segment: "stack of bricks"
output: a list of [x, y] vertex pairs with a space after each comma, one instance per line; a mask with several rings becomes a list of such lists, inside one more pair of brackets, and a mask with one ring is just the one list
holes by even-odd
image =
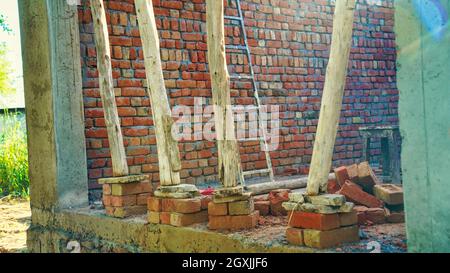
[[154, 224], [160, 224], [169, 225], [177, 227], [184, 227], [199, 223], [203, 223], [208, 221], [208, 216], [207, 209], [210, 198], [199, 196], [197, 188], [193, 185], [179, 185], [177, 186], [173, 186], [161, 187], [155, 192], [155, 196], [148, 198], [147, 206], [148, 210], [148, 222]]
[[99, 184], [103, 185], [103, 202], [107, 215], [118, 218], [124, 218], [144, 214], [146, 213], [146, 205], [147, 199], [151, 196], [152, 188], [148, 175], [139, 175], [137, 176], [108, 178], [99, 180]]
[[250, 229], [257, 226], [260, 214], [255, 208], [254, 201], [250, 193], [244, 193], [242, 187], [238, 187], [234, 188], [226, 188], [216, 191], [212, 202], [209, 203], [208, 208], [209, 221], [208, 228], [212, 230], [237, 230]]
[[338, 246], [339, 244], [359, 241], [359, 229], [357, 224], [358, 220], [356, 212], [353, 203], [347, 202], [344, 196], [335, 194], [328, 194], [317, 196], [306, 196], [301, 193], [290, 193], [290, 201], [283, 204], [284, 208], [288, 211], [289, 227], [286, 232], [286, 236], [289, 243], [295, 245], [323, 249]]

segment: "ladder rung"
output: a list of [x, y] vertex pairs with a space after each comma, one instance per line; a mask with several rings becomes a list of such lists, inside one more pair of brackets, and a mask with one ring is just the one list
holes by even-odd
[[233, 109], [237, 111], [240, 110], [260, 110], [261, 108], [260, 106], [252, 105], [240, 105], [238, 106], [234, 106]]
[[242, 139], [238, 139], [239, 142], [247, 142], [258, 141], [262, 141], [265, 139], [259, 138], [246, 138]]
[[234, 79], [239, 79], [237, 80], [243, 79], [247, 79], [251, 80], [254, 78], [250, 75], [240, 75], [234, 74], [229, 76], [231, 77], [229, 78]]
[[241, 45], [226, 45], [226, 49], [237, 50], [241, 50], [246, 51], [249, 49], [245, 46]]
[[268, 169], [264, 169], [260, 170], [256, 170], [245, 172], [243, 172], [243, 175], [246, 176], [258, 174], [270, 173], [270, 170]]
[[224, 16], [224, 19], [232, 20], [239, 21], [244, 20], [240, 17], [234, 16]]

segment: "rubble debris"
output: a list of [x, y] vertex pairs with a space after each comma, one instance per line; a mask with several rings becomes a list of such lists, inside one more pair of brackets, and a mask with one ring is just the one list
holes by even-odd
[[283, 216], [287, 215], [287, 211], [282, 206], [283, 202], [289, 201], [289, 193], [292, 192], [288, 189], [280, 189], [278, 190], [274, 190], [269, 193], [270, 209], [272, 215], [275, 216]]
[[255, 207], [256, 208], [254, 209], [259, 211], [261, 216], [266, 216], [270, 214], [270, 201], [255, 201], [254, 203]]
[[[328, 190], [328, 194], [340, 194], [345, 195], [346, 199], [358, 205], [353, 209], [357, 212], [358, 224], [363, 225], [370, 225], [386, 223], [404, 223], [405, 219], [403, 201], [403, 190], [400, 185], [390, 184], [382, 184], [373, 171], [367, 161], [361, 163], [348, 166], [342, 166], [334, 170], [336, 177], [336, 182], [329, 181]], [[348, 179], [342, 185], [338, 183], [339, 179]], [[347, 212], [352, 209], [348, 208]]]

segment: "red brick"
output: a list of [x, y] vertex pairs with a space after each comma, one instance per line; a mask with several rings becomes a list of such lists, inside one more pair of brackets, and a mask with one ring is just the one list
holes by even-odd
[[328, 181], [327, 192], [330, 194], [334, 194], [339, 191], [341, 187], [337, 181], [337, 180], [332, 179]]
[[135, 194], [150, 193], [152, 190], [151, 184], [147, 182], [144, 182], [140, 183], [120, 184], [113, 184], [112, 187], [112, 195], [117, 196], [122, 196]]
[[146, 213], [147, 209], [145, 206], [131, 206], [129, 207], [115, 207], [114, 210], [114, 217], [119, 218], [128, 218], [126, 217], [141, 215]]
[[181, 227], [189, 226], [194, 224], [208, 222], [208, 212], [206, 211], [203, 211], [199, 212], [186, 214], [182, 213], [171, 213], [170, 218], [170, 223], [172, 226]]
[[111, 195], [107, 195], [103, 194], [103, 205], [106, 207], [111, 206]]
[[252, 213], [255, 211], [253, 198], [248, 200], [232, 202], [228, 203], [228, 214], [236, 216], [237, 215], [247, 215]]
[[266, 216], [270, 214], [270, 201], [255, 201], [254, 206], [255, 206], [255, 210], [259, 211], [261, 216]]
[[160, 212], [160, 223], [166, 225], [170, 225], [171, 213], [169, 212]]
[[111, 185], [105, 184], [101, 187], [103, 187], [103, 194], [107, 195], [111, 195], [112, 193], [112, 189]]
[[201, 209], [201, 202], [200, 198], [195, 198], [191, 199], [162, 199], [162, 211], [167, 212], [188, 213], [192, 213], [199, 212]]
[[374, 190], [374, 192], [375, 196], [389, 205], [399, 205], [403, 204], [403, 188], [397, 185], [391, 184], [383, 184], [381, 185], [375, 185]]
[[344, 243], [356, 242], [359, 241], [359, 230], [358, 226], [350, 226], [326, 231], [310, 230], [304, 230], [303, 233], [304, 242], [306, 246], [314, 248], [322, 249], [334, 247]]
[[111, 196], [111, 205], [115, 207], [125, 207], [132, 206], [136, 205], [137, 200], [137, 196], [135, 195], [130, 195], [126, 196]]
[[280, 190], [275, 190], [270, 192], [269, 195], [270, 206], [271, 214], [274, 216], [283, 216], [287, 215], [287, 211], [282, 207], [282, 203], [289, 201], [289, 196], [290, 190], [286, 189], [278, 189]]
[[288, 228], [286, 231], [286, 237], [288, 242], [293, 245], [302, 246], [304, 245], [303, 236], [303, 231], [302, 229], [294, 228]]
[[353, 182], [357, 182], [358, 176], [358, 166], [357, 164], [353, 164], [349, 166], [347, 166], [347, 171], [349, 178], [349, 180]]
[[366, 211], [365, 215], [365, 219], [370, 223], [375, 224], [382, 224], [386, 222], [386, 218], [385, 211], [383, 208], [370, 208]]
[[372, 208], [378, 208], [383, 206], [383, 202], [378, 199], [374, 196], [363, 191], [361, 187], [360, 187], [354, 183], [349, 181], [346, 181], [342, 187], [338, 192], [338, 194], [344, 195], [347, 199], [347, 200], [355, 203], [356, 204], [363, 205]]
[[142, 206], [144, 206], [148, 204], [148, 201], [147, 201], [150, 196], [151, 198], [151, 193], [145, 193], [137, 195], [137, 202], [136, 202], [138, 206], [144, 205]]
[[381, 183], [374, 173], [368, 162], [363, 162], [358, 165], [358, 175], [357, 184], [361, 186], [364, 190], [365, 191], [369, 193], [373, 193], [373, 187], [378, 184], [382, 184]]
[[212, 230], [235, 230], [250, 229], [255, 227], [258, 223], [259, 215], [259, 211], [256, 211], [249, 215], [235, 216], [209, 216], [209, 221], [208, 228]]
[[290, 220], [289, 225], [290, 227], [299, 228], [321, 230], [329, 230], [338, 228], [340, 225], [339, 214], [324, 214], [312, 213], [297, 211], [289, 212], [288, 219]]
[[[258, 39], [250, 39], [249, 43], [255, 52], [255, 65], [266, 70], [269, 81], [266, 89], [270, 90], [267, 99], [278, 102], [282, 110], [281, 123], [286, 126], [281, 129], [279, 150], [273, 152], [274, 167], [279, 174], [290, 172], [308, 173], [308, 167], [298, 167], [294, 160], [295, 155], [303, 162], [307, 162], [312, 153], [310, 142], [312, 136], [316, 129], [316, 125], [313, 121], [307, 126], [296, 127], [303, 120], [295, 118], [296, 114], [302, 114], [304, 118], [308, 119], [310, 104], [321, 103], [314, 91], [323, 88], [324, 75], [315, 75], [315, 68], [304, 68], [311, 58], [319, 56], [325, 58], [326, 40], [313, 38], [308, 45], [312, 56], [303, 59], [290, 56], [276, 57], [276, 48], [283, 47], [294, 51], [300, 49], [296, 39], [309, 40], [308, 34], [303, 33], [297, 38], [297, 33], [312, 25], [312, 32], [324, 33], [330, 30], [328, 14], [314, 14], [299, 21], [294, 17], [302, 6], [285, 1], [254, 1], [250, 7], [245, 8], [249, 16], [255, 19], [250, 23], [259, 28], [282, 28], [282, 22], [290, 22], [286, 41], [282, 41], [280, 34], [276, 33], [275, 37], [269, 37], [262, 32], [256, 35]], [[372, 109], [370, 117], [364, 117], [358, 122], [349, 117], [346, 129], [339, 133], [342, 141], [337, 141], [335, 157], [339, 166], [351, 162], [360, 157], [361, 145], [359, 141], [352, 141], [358, 134], [359, 123], [376, 123], [385, 118], [385, 109], [392, 109], [393, 114], [397, 113], [398, 93], [397, 87], [388, 88], [386, 100], [375, 102], [374, 97], [382, 95], [379, 86], [391, 87], [396, 74], [395, 55], [395, 36], [392, 31], [394, 19], [392, 6], [369, 10], [367, 3], [362, 3], [363, 17], [372, 22], [378, 31], [370, 32], [363, 32], [356, 46], [357, 56], [352, 61], [355, 76], [362, 76], [366, 71], [372, 81], [354, 81], [349, 83], [348, 90], [349, 96], [345, 98], [347, 107], [356, 109], [364, 104], [377, 103], [377, 108]], [[187, 4], [182, 1], [155, 1], [155, 12], [159, 20], [162, 33], [161, 46], [163, 65], [167, 70], [167, 84], [171, 98], [188, 98], [191, 102], [193, 96], [207, 97], [211, 95], [209, 77], [207, 72], [205, 35], [200, 32], [204, 6], [200, 1], [192, 1]], [[117, 90], [118, 97], [135, 99], [136, 114], [141, 117], [149, 117], [150, 107], [143, 85], [145, 74], [142, 50], [138, 50], [141, 45], [139, 29], [136, 25], [134, 1], [108, 1], [106, 7], [112, 33], [111, 43], [114, 57], [114, 67], [113, 75], [119, 86], [126, 86]], [[89, 31], [92, 20], [90, 9], [79, 5], [82, 57], [82, 69], [87, 73], [83, 79], [83, 91], [86, 110], [95, 109], [94, 117], [86, 116], [86, 132], [88, 144], [92, 140], [106, 140], [100, 143], [106, 144], [107, 132], [102, 126], [103, 120], [95, 120], [95, 116], [102, 113], [98, 88], [98, 74], [96, 70], [96, 51]], [[203, 179], [202, 175], [211, 173], [213, 168], [217, 166], [217, 159], [211, 158], [208, 162], [210, 166], [203, 166], [201, 171], [194, 171], [195, 178], [185, 174], [182, 181], [197, 182]], [[248, 83], [234, 83], [233, 94], [248, 104], [247, 92]], [[88, 155], [97, 154], [110, 165], [110, 156], [105, 154], [107, 146], [88, 146]], [[92, 182], [110, 172], [110, 166], [100, 164], [93, 172], [89, 171]], [[311, 3], [316, 11], [330, 7], [326, 1], [305, 1]], [[249, 169], [255, 169], [255, 164], [265, 163], [255, 154], [255, 159], [247, 160]], [[152, 176], [159, 179], [157, 172], [157, 162], [147, 163], [146, 171], [151, 167]], [[142, 163], [132, 161], [129, 167], [138, 170], [143, 168]], [[202, 147], [194, 148], [198, 151], [209, 150], [216, 153], [211, 147]], [[293, 96], [289, 90], [301, 90], [301, 96]], [[358, 181], [351, 176], [351, 166], [347, 166], [348, 173], [353, 183]], [[363, 29], [368, 28], [358, 20], [356, 28]], [[279, 77], [279, 83], [269, 83], [272, 77]], [[386, 49], [389, 54], [379, 54], [380, 47]], [[258, 41], [270, 46], [266, 48], [258, 47]], [[367, 39], [380, 37], [384, 39], [375, 39], [373, 43], [367, 43]], [[255, 147], [245, 147], [252, 153], [257, 153]], [[127, 121], [125, 127], [139, 127]], [[280, 15], [276, 13], [275, 5], [282, 10]], [[390, 121], [395, 123], [399, 120], [393, 115]], [[231, 28], [228, 34], [238, 34]], [[381, 18], [386, 25], [380, 27]], [[187, 57], [191, 61], [181, 64]], [[324, 68], [321, 62], [316, 69]], [[144, 141], [148, 136], [137, 137]], [[177, 84], [187, 89], [178, 89]], [[230, 61], [237, 61], [230, 56]]]
[[339, 214], [340, 224], [341, 227], [348, 226], [350, 226], [358, 224], [358, 215], [356, 211], [353, 211], [349, 213], [341, 213]]
[[405, 216], [404, 212], [388, 212], [386, 216], [386, 221], [389, 223], [404, 223], [405, 221]]
[[336, 176], [336, 179], [339, 185], [342, 186], [343, 186], [346, 181], [351, 179], [350, 178], [348, 172], [347, 167], [343, 166], [340, 167], [335, 169], [334, 168], [334, 172]]
[[147, 201], [147, 206], [149, 211], [157, 212], [161, 212], [162, 210], [162, 202], [161, 198], [155, 197], [149, 197]]
[[356, 211], [358, 220], [358, 224], [361, 225], [366, 225], [367, 223], [366, 213], [368, 209], [367, 207], [363, 206], [355, 206], [354, 209]]
[[160, 219], [160, 212], [157, 212], [151, 211], [149, 212], [148, 213], [148, 222], [154, 224], [159, 224], [161, 220]]
[[210, 202], [212, 202], [213, 197], [209, 195], [207, 196], [202, 196], [201, 199], [201, 209], [204, 210], [208, 210], [208, 206]]
[[110, 216], [114, 216], [114, 207], [110, 206], [105, 206], [105, 211], [106, 215]]
[[224, 216], [228, 214], [228, 205], [225, 203], [217, 204], [213, 202], [210, 202], [208, 205], [208, 214], [211, 216]]

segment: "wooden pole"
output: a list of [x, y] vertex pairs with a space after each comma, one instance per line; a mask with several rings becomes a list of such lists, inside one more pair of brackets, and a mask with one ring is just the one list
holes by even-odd
[[342, 105], [343, 96], [346, 82], [347, 70], [352, 42], [352, 35], [354, 16], [355, 0], [336, 0], [333, 28], [332, 41], [329, 62], [327, 69], [319, 121], [316, 136], [308, 180], [307, 191], [307, 195], [318, 195], [320, 191], [324, 191], [328, 182], [328, 178], [332, 163], [332, 159]]
[[99, 74], [100, 93], [102, 101], [110, 148], [112, 161], [113, 175], [117, 177], [126, 176], [129, 174], [120, 122], [116, 105], [113, 81], [112, 72], [110, 47], [108, 29], [105, 12], [102, 0], [91, 0], [91, 8], [94, 25], [95, 38], [97, 51], [97, 66]]
[[172, 136], [172, 129], [173, 121], [169, 101], [167, 96], [162, 68], [160, 53], [160, 43], [155, 20], [153, 6], [151, 0], [136, 0], [135, 3], [139, 24], [140, 33], [143, 47], [147, 81], [148, 83], [148, 93], [151, 101], [152, 109], [152, 113], [155, 125], [155, 131], [157, 143], [160, 178], [160, 182], [162, 186], [171, 186], [180, 184], [180, 176], [181, 164], [178, 143]]
[[224, 4], [222, 0], [206, 0], [207, 35], [209, 68], [211, 77], [213, 102], [215, 110], [215, 128], [217, 135], [219, 174], [219, 179], [225, 188], [236, 187], [241, 173], [240, 156], [238, 150], [238, 144], [234, 136], [234, 124], [231, 106], [230, 87], [230, 83], [226, 61], [224, 26]]

